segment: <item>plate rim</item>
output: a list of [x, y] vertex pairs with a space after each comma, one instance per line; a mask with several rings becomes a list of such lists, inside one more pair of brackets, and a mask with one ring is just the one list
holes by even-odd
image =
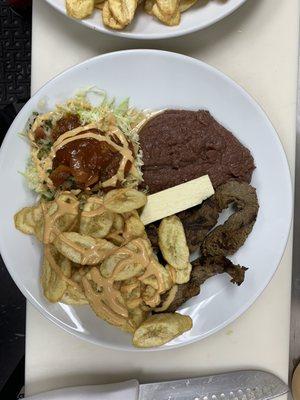
[[[81, 335], [81, 333], [71, 329], [42, 306], [39, 301], [35, 298], [30, 293], [19, 280], [10, 265], [5, 252], [5, 245], [0, 236], [0, 251], [5, 265], [8, 271], [18, 288], [26, 298], [43, 316], [68, 333], [85, 341], [114, 350], [133, 352], [153, 352], [171, 350], [192, 344], [208, 337], [223, 329], [244, 314], [255, 302], [262, 294], [269, 285], [280, 264], [286, 248], [290, 235], [292, 225], [293, 205], [294, 201], [293, 196], [293, 182], [287, 157], [281, 140], [268, 115], [257, 101], [240, 85], [234, 80], [214, 66], [192, 57], [173, 52], [163, 50], [147, 49], [132, 49], [130, 50], [124, 50], [107, 53], [90, 58], [80, 63], [66, 69], [52, 78], [41, 86], [30, 98], [26, 103], [26, 105], [32, 101], [48, 84], [52, 83], [70, 71], [100, 59], [123, 56], [125, 54], [141, 54], [145, 53], [170, 57], [200, 66], [218, 75], [230, 83], [244, 95], [247, 99], [265, 119], [268, 124], [275, 134], [275, 139], [279, 145], [278, 148], [288, 174], [288, 202], [287, 206], [289, 219], [287, 234], [285, 240], [282, 244], [281, 254], [276, 267], [267, 281], [259, 291], [251, 296], [247, 302], [235, 313], [225, 321], [209, 331], [187, 341], [172, 345], [146, 349], [135, 348], [131, 348], [120, 345], [113, 345], [100, 342], [88, 336]], [[22, 109], [15, 118], [4, 138], [0, 148], [0, 169], [1, 171], [2, 154], [5, 150], [7, 140], [9, 135], [15, 130], [15, 125]]]
[[69, 19], [75, 22], [92, 30], [116, 37], [141, 40], [156, 40], [172, 38], [184, 36], [204, 29], [209, 27], [220, 21], [233, 13], [246, 3], [247, 0], [239, 0], [239, 3], [234, 6], [225, 12], [221, 15], [210, 20], [200, 25], [189, 28], [184, 29], [177, 31], [172, 31], [164, 33], [145, 34], [141, 33], [134, 33], [109, 29], [101, 26], [94, 26], [90, 25], [86, 19], [76, 19], [69, 16], [65, 11], [60, 8], [58, 4], [52, 2], [52, 0], [45, 0], [47, 4]]

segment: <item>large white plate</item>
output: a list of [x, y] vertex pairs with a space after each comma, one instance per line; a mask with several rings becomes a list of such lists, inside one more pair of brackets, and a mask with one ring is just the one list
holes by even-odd
[[21, 207], [32, 204], [36, 198], [25, 186], [23, 178], [18, 172], [24, 170], [29, 150], [28, 144], [18, 135], [32, 111], [36, 109], [40, 100], [47, 98], [49, 107], [73, 94], [79, 88], [95, 84], [120, 99], [130, 96], [132, 105], [142, 108], [159, 109], [169, 107], [196, 109], [207, 109], [244, 144], [251, 150], [257, 167], [254, 173], [252, 183], [257, 189], [260, 205], [258, 218], [253, 230], [246, 243], [233, 257], [234, 261], [249, 267], [244, 284], [238, 287], [230, 283], [226, 275], [213, 277], [203, 285], [201, 294], [184, 305], [181, 311], [193, 317], [194, 325], [192, 330], [161, 348], [166, 349], [184, 345], [208, 336], [224, 327], [244, 312], [262, 292], [275, 272], [284, 250], [289, 231], [292, 208], [292, 191], [288, 165], [282, 146], [274, 129], [263, 111], [245, 91], [222, 73], [203, 63], [188, 57], [172, 53], [149, 50], [132, 50], [103, 55], [89, 60], [66, 71], [46, 84], [23, 108], [12, 125], [3, 143], [0, 154], [0, 249], [5, 263], [17, 285], [30, 302], [46, 317], [67, 331], [91, 342], [114, 348], [132, 350], [131, 337], [97, 318], [88, 306], [72, 307], [61, 304], [51, 304], [43, 297], [39, 283], [41, 256], [41, 247], [34, 238], [23, 234], [14, 228], [13, 216]]
[[[173, 27], [166, 26], [144, 12], [140, 7], [135, 18], [133, 23], [124, 30], [120, 31], [112, 30], [105, 27], [102, 22], [102, 17], [99, 11], [95, 11], [92, 16], [83, 20], [76, 20], [89, 28], [113, 35], [123, 37], [139, 39], [159, 39], [180, 36], [200, 30], [213, 24], [230, 14], [243, 4], [247, 0], [229, 0], [225, 1], [215, 0], [199, 0], [196, 5], [182, 14], [180, 25]], [[62, 13], [66, 15], [65, 4], [65, 0], [45, 0], [51, 5]]]

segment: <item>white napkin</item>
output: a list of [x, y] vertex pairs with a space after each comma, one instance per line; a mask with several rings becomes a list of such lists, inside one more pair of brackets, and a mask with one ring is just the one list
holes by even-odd
[[122, 400], [138, 400], [139, 384], [137, 380], [132, 380], [124, 382], [115, 384], [101, 385], [83, 386], [59, 389], [43, 393], [30, 397], [26, 397], [25, 400]]

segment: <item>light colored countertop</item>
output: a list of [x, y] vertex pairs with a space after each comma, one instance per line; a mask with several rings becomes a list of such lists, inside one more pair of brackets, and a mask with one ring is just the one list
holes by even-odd
[[[32, 60], [32, 92], [36, 91], [45, 82], [65, 69], [90, 57], [107, 52], [129, 48], [157, 48], [183, 53], [205, 61], [226, 73], [246, 89], [263, 107], [277, 130], [286, 151], [293, 177], [294, 171], [297, 62], [298, 48], [298, 0], [250, 0], [234, 14], [211, 28], [185, 37], [160, 41], [138, 41], [113, 38], [87, 29], [67, 19], [53, 10], [42, 0], [35, 0], [33, 17]], [[286, 251], [276, 274], [262, 295], [244, 315], [222, 331], [200, 342], [168, 352], [138, 353], [117, 352], [86, 343], [62, 331], [41, 316], [29, 304], [27, 310], [26, 355], [26, 391], [27, 395], [54, 388], [73, 385], [106, 383], [135, 378], [143, 382], [200, 375], [235, 369], [256, 368], [272, 371], [286, 380], [288, 372], [290, 296], [292, 249], [290, 238]]]

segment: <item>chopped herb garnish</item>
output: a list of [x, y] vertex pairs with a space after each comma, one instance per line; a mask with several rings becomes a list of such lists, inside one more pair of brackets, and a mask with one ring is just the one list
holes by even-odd
[[54, 199], [55, 195], [55, 193], [49, 190], [50, 191], [47, 191], [42, 194], [41, 193], [41, 198], [45, 200], [50, 201]]
[[50, 139], [41, 139], [38, 142], [38, 146], [39, 144], [40, 148], [37, 155], [38, 159], [40, 159], [40, 160], [45, 157], [50, 153], [51, 149], [52, 143]]
[[45, 119], [44, 124], [47, 128], [52, 129], [53, 125], [51, 120], [46, 120]]

